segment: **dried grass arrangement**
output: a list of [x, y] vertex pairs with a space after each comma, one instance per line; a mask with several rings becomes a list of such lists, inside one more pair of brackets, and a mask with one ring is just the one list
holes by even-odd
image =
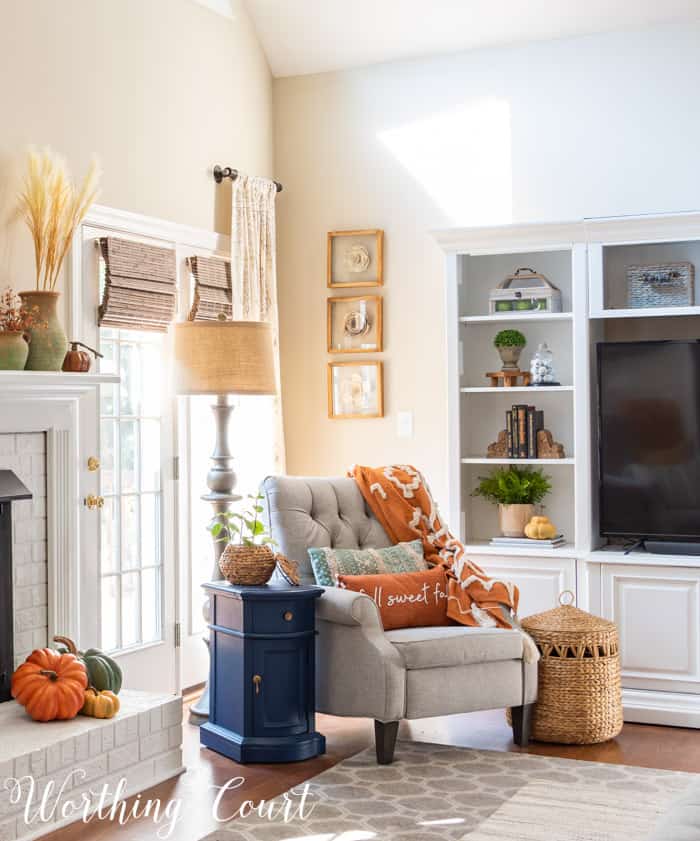
[[74, 233], [98, 195], [98, 185], [101, 172], [96, 161], [92, 162], [79, 188], [71, 179], [64, 160], [47, 147], [44, 151], [29, 150], [23, 188], [19, 195], [18, 213], [29, 229], [34, 245], [36, 277], [36, 289], [42, 291], [54, 291]]

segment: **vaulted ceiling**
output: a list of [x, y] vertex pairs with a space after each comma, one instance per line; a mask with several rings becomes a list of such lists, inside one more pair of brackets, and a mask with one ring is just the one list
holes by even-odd
[[351, 68], [386, 61], [443, 54], [484, 47], [642, 27], [660, 23], [700, 19], [700, 0], [245, 0], [275, 76], [299, 75]]

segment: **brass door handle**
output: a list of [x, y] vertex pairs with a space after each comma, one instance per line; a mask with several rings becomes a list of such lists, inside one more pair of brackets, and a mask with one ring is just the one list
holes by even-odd
[[101, 509], [104, 507], [105, 499], [101, 496], [96, 496], [92, 494], [88, 494], [84, 501], [84, 505], [90, 510]]
[[260, 694], [260, 689], [262, 682], [262, 676], [257, 674], [252, 678], [255, 689], [255, 694], [258, 695]]
[[94, 472], [100, 469], [100, 460], [95, 456], [90, 456], [87, 461], [87, 468], [89, 472]]

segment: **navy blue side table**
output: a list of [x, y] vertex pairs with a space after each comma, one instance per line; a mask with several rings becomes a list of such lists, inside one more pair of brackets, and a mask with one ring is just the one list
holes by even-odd
[[323, 592], [322, 588], [306, 586], [266, 585], [253, 587], [232, 585], [222, 581], [203, 585], [211, 600], [211, 629], [210, 717], [200, 728], [200, 743], [238, 762], [287, 762], [307, 759], [325, 753], [325, 738], [315, 730], [315, 601]]

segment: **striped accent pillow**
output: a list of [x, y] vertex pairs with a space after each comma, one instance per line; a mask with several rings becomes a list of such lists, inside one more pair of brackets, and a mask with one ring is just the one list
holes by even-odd
[[323, 586], [338, 586], [338, 575], [367, 575], [387, 573], [416, 572], [429, 569], [424, 557], [422, 542], [418, 539], [410, 542], [399, 543], [392, 547], [377, 549], [309, 548], [308, 552], [317, 584]]

